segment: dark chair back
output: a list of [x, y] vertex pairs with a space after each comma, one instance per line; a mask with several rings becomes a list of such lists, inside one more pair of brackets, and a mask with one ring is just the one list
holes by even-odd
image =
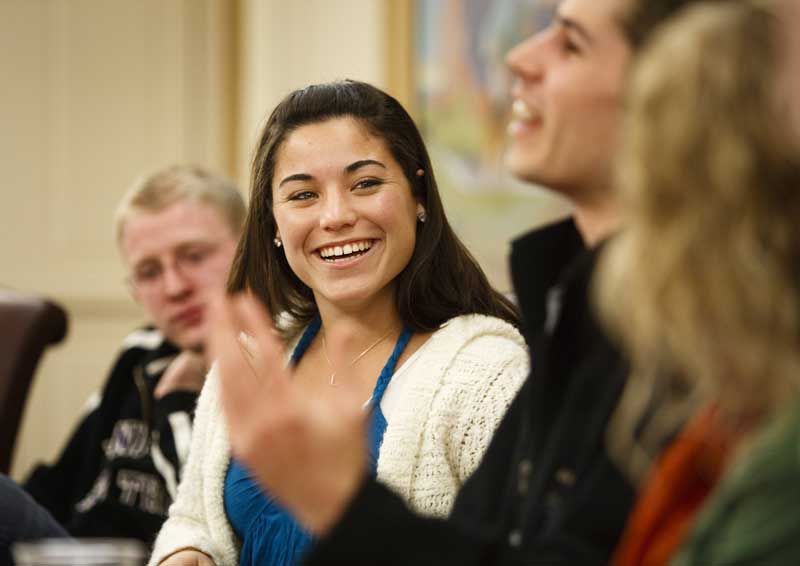
[[48, 346], [59, 342], [65, 337], [67, 330], [67, 316], [62, 308], [54, 303], [41, 298], [23, 294], [0, 288], [0, 472], [8, 474], [10, 470], [14, 447], [25, 404], [37, 365], [44, 351]]

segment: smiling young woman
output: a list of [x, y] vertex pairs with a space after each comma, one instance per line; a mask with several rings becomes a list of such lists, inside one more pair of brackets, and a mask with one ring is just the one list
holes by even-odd
[[[415, 240], [412, 256], [395, 281], [396, 290], [395, 303], [401, 319], [415, 331], [431, 331], [450, 318], [466, 312], [495, 316], [516, 324], [517, 315], [513, 306], [490, 287], [480, 268], [458, 239], [446, 219], [431, 163], [421, 135], [408, 114], [394, 98], [364, 83], [345, 82], [311, 86], [290, 94], [273, 112], [260, 139], [254, 161], [251, 188], [251, 209], [244, 237], [241, 241], [230, 279], [229, 290], [236, 293], [247, 288], [262, 299], [271, 313], [287, 312], [295, 323], [288, 327], [288, 336], [307, 325], [317, 312], [312, 289], [302, 281], [289, 265], [287, 256], [274, 246], [273, 239], [279, 236], [274, 209], [280, 207], [280, 193], [274, 185], [279, 154], [290, 153], [293, 134], [316, 129], [346, 128], [351, 136], [362, 136], [371, 150], [387, 155], [399, 171], [393, 172], [393, 183], [405, 182], [414, 201], [420, 205], [425, 215], [425, 222], [419, 222], [413, 231]], [[342, 140], [331, 136], [324, 146], [316, 145], [309, 156], [316, 160], [337, 149]]]
[[382, 318], [392, 316], [395, 279], [410, 262], [416, 241], [416, 225], [423, 206], [415, 197], [402, 170], [382, 140], [372, 135], [355, 118], [343, 117], [303, 126], [291, 133], [278, 152], [273, 180], [273, 210], [277, 237], [281, 238], [283, 251], [293, 273], [312, 291], [318, 310], [333, 309], [364, 310], [365, 302], [382, 311]]
[[[239, 245], [229, 284], [230, 293], [246, 292], [273, 317], [238, 326], [258, 343], [276, 327], [283, 337], [286, 356], [253, 348], [247, 361], [261, 380], [285, 373], [307, 399], [352, 398], [369, 408], [358, 417], [367, 421], [370, 471], [405, 497], [411, 507], [426, 514], [444, 516], [450, 511], [457, 490], [477, 465], [493, 432], [528, 372], [528, 356], [514, 306], [492, 288], [480, 268], [454, 234], [444, 214], [429, 156], [416, 126], [401, 105], [387, 94], [365, 83], [346, 81], [312, 86], [289, 94], [273, 111], [258, 144], [254, 161], [250, 207], [244, 236]], [[225, 378], [226, 367], [212, 373], [198, 406], [193, 455], [180, 494], [155, 548], [152, 564], [296, 564], [313, 540], [300, 523], [264, 492], [230, 453], [240, 439], [226, 437], [219, 397], [219, 380]], [[290, 358], [290, 369], [270, 362]], [[348, 418], [344, 411], [328, 418]]]

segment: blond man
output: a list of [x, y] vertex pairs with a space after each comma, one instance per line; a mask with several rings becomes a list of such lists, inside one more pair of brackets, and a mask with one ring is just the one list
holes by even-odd
[[207, 316], [211, 297], [224, 288], [245, 214], [244, 202], [236, 188], [225, 180], [199, 167], [172, 166], [136, 182], [123, 197], [115, 217], [117, 243], [128, 274], [127, 280], [132, 295], [148, 315], [151, 324], [127, 336], [101, 393], [95, 396], [55, 464], [36, 466], [24, 487], [73, 536], [105, 536], [137, 538], [150, 544], [161, 526], [176, 490], [188, 454], [194, 406], [209, 363], [203, 347], [208, 330]]

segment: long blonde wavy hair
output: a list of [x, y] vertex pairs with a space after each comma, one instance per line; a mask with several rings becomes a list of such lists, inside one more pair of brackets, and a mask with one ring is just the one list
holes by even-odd
[[786, 126], [786, 103], [780, 86], [779, 23], [773, 10], [764, 3], [733, 2], [694, 6], [659, 33], [638, 60], [630, 81], [622, 146], [617, 169], [617, 186], [627, 228], [609, 245], [601, 261], [597, 289], [602, 315], [631, 355], [634, 377], [622, 405], [644, 407], [643, 390], [691, 392], [703, 402], [716, 401], [729, 417], [749, 419], [766, 414], [798, 389], [800, 370], [800, 164], [795, 137]]

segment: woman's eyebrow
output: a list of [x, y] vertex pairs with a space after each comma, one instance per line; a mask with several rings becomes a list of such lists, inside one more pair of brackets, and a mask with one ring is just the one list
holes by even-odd
[[295, 181], [308, 181], [314, 178], [310, 175], [305, 173], [296, 173], [286, 177], [279, 183], [279, 187], [284, 185], [285, 183]]
[[386, 166], [382, 163], [378, 161], [371, 159], [366, 159], [357, 161], [345, 167], [345, 173], [351, 173], [362, 167], [369, 165], [376, 165], [386, 169]]
[[[376, 160], [370, 159], [365, 159], [353, 162], [344, 168], [345, 173], [351, 173], [363, 167], [370, 165], [376, 165], [382, 168], [386, 169], [386, 166], [382, 163]], [[306, 181], [313, 180], [313, 176], [306, 173], [297, 173], [288, 176], [281, 180], [278, 187], [285, 185], [283, 184], [294, 181]]]

